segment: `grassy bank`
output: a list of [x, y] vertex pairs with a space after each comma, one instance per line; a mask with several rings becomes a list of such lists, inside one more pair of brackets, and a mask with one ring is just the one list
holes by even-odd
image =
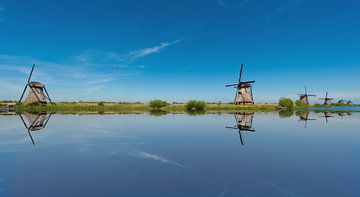
[[[60, 102], [58, 103], [42, 105], [15, 105], [15, 112], [40, 112], [44, 111], [49, 112], [61, 112], [65, 113], [78, 112], [104, 112], [102, 113], [111, 112], [117, 112], [122, 113], [131, 112], [135, 113], [148, 112], [153, 111], [149, 104], [139, 103], [115, 103], [101, 102], [97, 103], [89, 102], [85, 102], [77, 103], [79, 102], [69, 103]], [[206, 104], [205, 111], [210, 112], [222, 112], [243, 111], [247, 110], [256, 111], [276, 111], [278, 105], [270, 104], [241, 105], [227, 104]], [[186, 104], [182, 103], [178, 103], [176, 104], [172, 104], [161, 108], [162, 111], [171, 112], [186, 112]]]
[[[52, 113], [73, 114], [94, 114], [98, 113], [103, 114], [110, 114], [115, 113], [119, 114], [130, 113], [142, 113], [146, 112], [153, 113], [160, 113], [160, 111], [168, 113], [182, 113], [187, 112], [187, 107], [185, 103], [170, 104], [155, 110], [149, 104], [143, 103], [126, 103], [104, 102], [60, 102], [56, 103], [43, 105], [16, 105], [13, 110], [18, 113], [25, 112], [48, 112]], [[265, 111], [263, 112], [279, 111], [279, 105], [275, 104], [265, 104], [243, 105], [228, 104], [206, 103], [204, 110], [200, 110], [206, 113], [228, 113], [244, 111]], [[315, 111], [319, 110], [322, 111], [323, 106], [312, 105], [305, 107], [295, 107], [292, 111], [301, 111], [311, 109], [311, 111]]]

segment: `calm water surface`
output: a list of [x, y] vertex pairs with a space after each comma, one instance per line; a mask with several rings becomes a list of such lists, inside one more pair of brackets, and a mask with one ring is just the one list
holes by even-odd
[[38, 197], [47, 196], [197, 196], [212, 196], [216, 197], [239, 196], [360, 196], [360, 113], [354, 113], [305, 113], [296, 115], [271, 113], [241, 113], [236, 115], [232, 114], [218, 114], [191, 116], [184, 114], [153, 116], [147, 114], [133, 115], [52, 115], [44, 128], [48, 115], [39, 116], [28, 114], [21, 115], [28, 129], [27, 129], [18, 115], [0, 116], [0, 196], [34, 196]]

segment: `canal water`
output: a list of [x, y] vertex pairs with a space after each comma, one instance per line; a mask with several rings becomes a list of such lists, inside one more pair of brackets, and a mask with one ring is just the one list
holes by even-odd
[[9, 197], [87, 196], [85, 197], [100, 196], [212, 196], [216, 197], [239, 196], [360, 196], [360, 113], [286, 113], [257, 113], [248, 112], [233, 114], [208, 114], [202, 115], [170, 114], [159, 116], [146, 114], [108, 115], [74, 115], [28, 114], [0, 116], [0, 196]]

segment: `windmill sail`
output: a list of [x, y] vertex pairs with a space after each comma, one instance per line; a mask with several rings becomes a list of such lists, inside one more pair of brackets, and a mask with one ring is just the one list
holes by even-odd
[[254, 81], [247, 81], [243, 82], [242, 80], [243, 70], [244, 65], [242, 64], [240, 69], [240, 73], [238, 83], [234, 84], [226, 85], [226, 87], [235, 87], [236, 89], [235, 99], [234, 100], [235, 104], [254, 104], [253, 94], [252, 89], [252, 84], [256, 82]]
[[309, 97], [313, 97], [317, 96], [315, 95], [308, 94], [306, 85], [305, 87], [305, 93], [303, 94], [299, 94], [299, 101], [304, 104], [309, 105], [310, 103], [309, 101]]
[[31, 81], [32, 76], [35, 66], [35, 64], [34, 64], [29, 75], [27, 84], [26, 85], [20, 98], [19, 102], [21, 102], [24, 95], [28, 87], [29, 89], [28, 95], [25, 101], [25, 104], [40, 103], [47, 103], [47, 101], [48, 101], [52, 102], [44, 84], [37, 82]]

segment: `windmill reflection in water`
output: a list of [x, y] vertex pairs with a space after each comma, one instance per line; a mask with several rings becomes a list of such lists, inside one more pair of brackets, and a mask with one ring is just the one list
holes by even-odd
[[231, 127], [225, 127], [228, 129], [233, 129], [238, 130], [239, 134], [240, 140], [241, 145], [244, 145], [244, 141], [243, 139], [242, 132], [254, 132], [256, 131], [252, 128], [254, 113], [252, 112], [242, 112], [238, 113], [235, 113], [234, 116], [237, 123], [237, 126]]
[[298, 113], [300, 119], [298, 120], [300, 121], [304, 121], [304, 128], [308, 127], [307, 126], [307, 122], [310, 121], [314, 121], [317, 119], [311, 118], [310, 117], [310, 112], [308, 111], [302, 111]]
[[324, 112], [323, 111], [324, 115], [319, 117], [324, 118], [325, 118], [325, 119], [328, 124], [328, 119], [333, 117], [332, 112]]
[[[45, 128], [52, 115], [53, 114], [42, 113], [36, 114], [28, 113], [24, 113], [19, 115], [25, 127], [26, 128], [33, 145], [35, 145], [35, 143], [31, 133], [34, 132], [39, 131]], [[27, 121], [24, 120], [26, 119]]]

